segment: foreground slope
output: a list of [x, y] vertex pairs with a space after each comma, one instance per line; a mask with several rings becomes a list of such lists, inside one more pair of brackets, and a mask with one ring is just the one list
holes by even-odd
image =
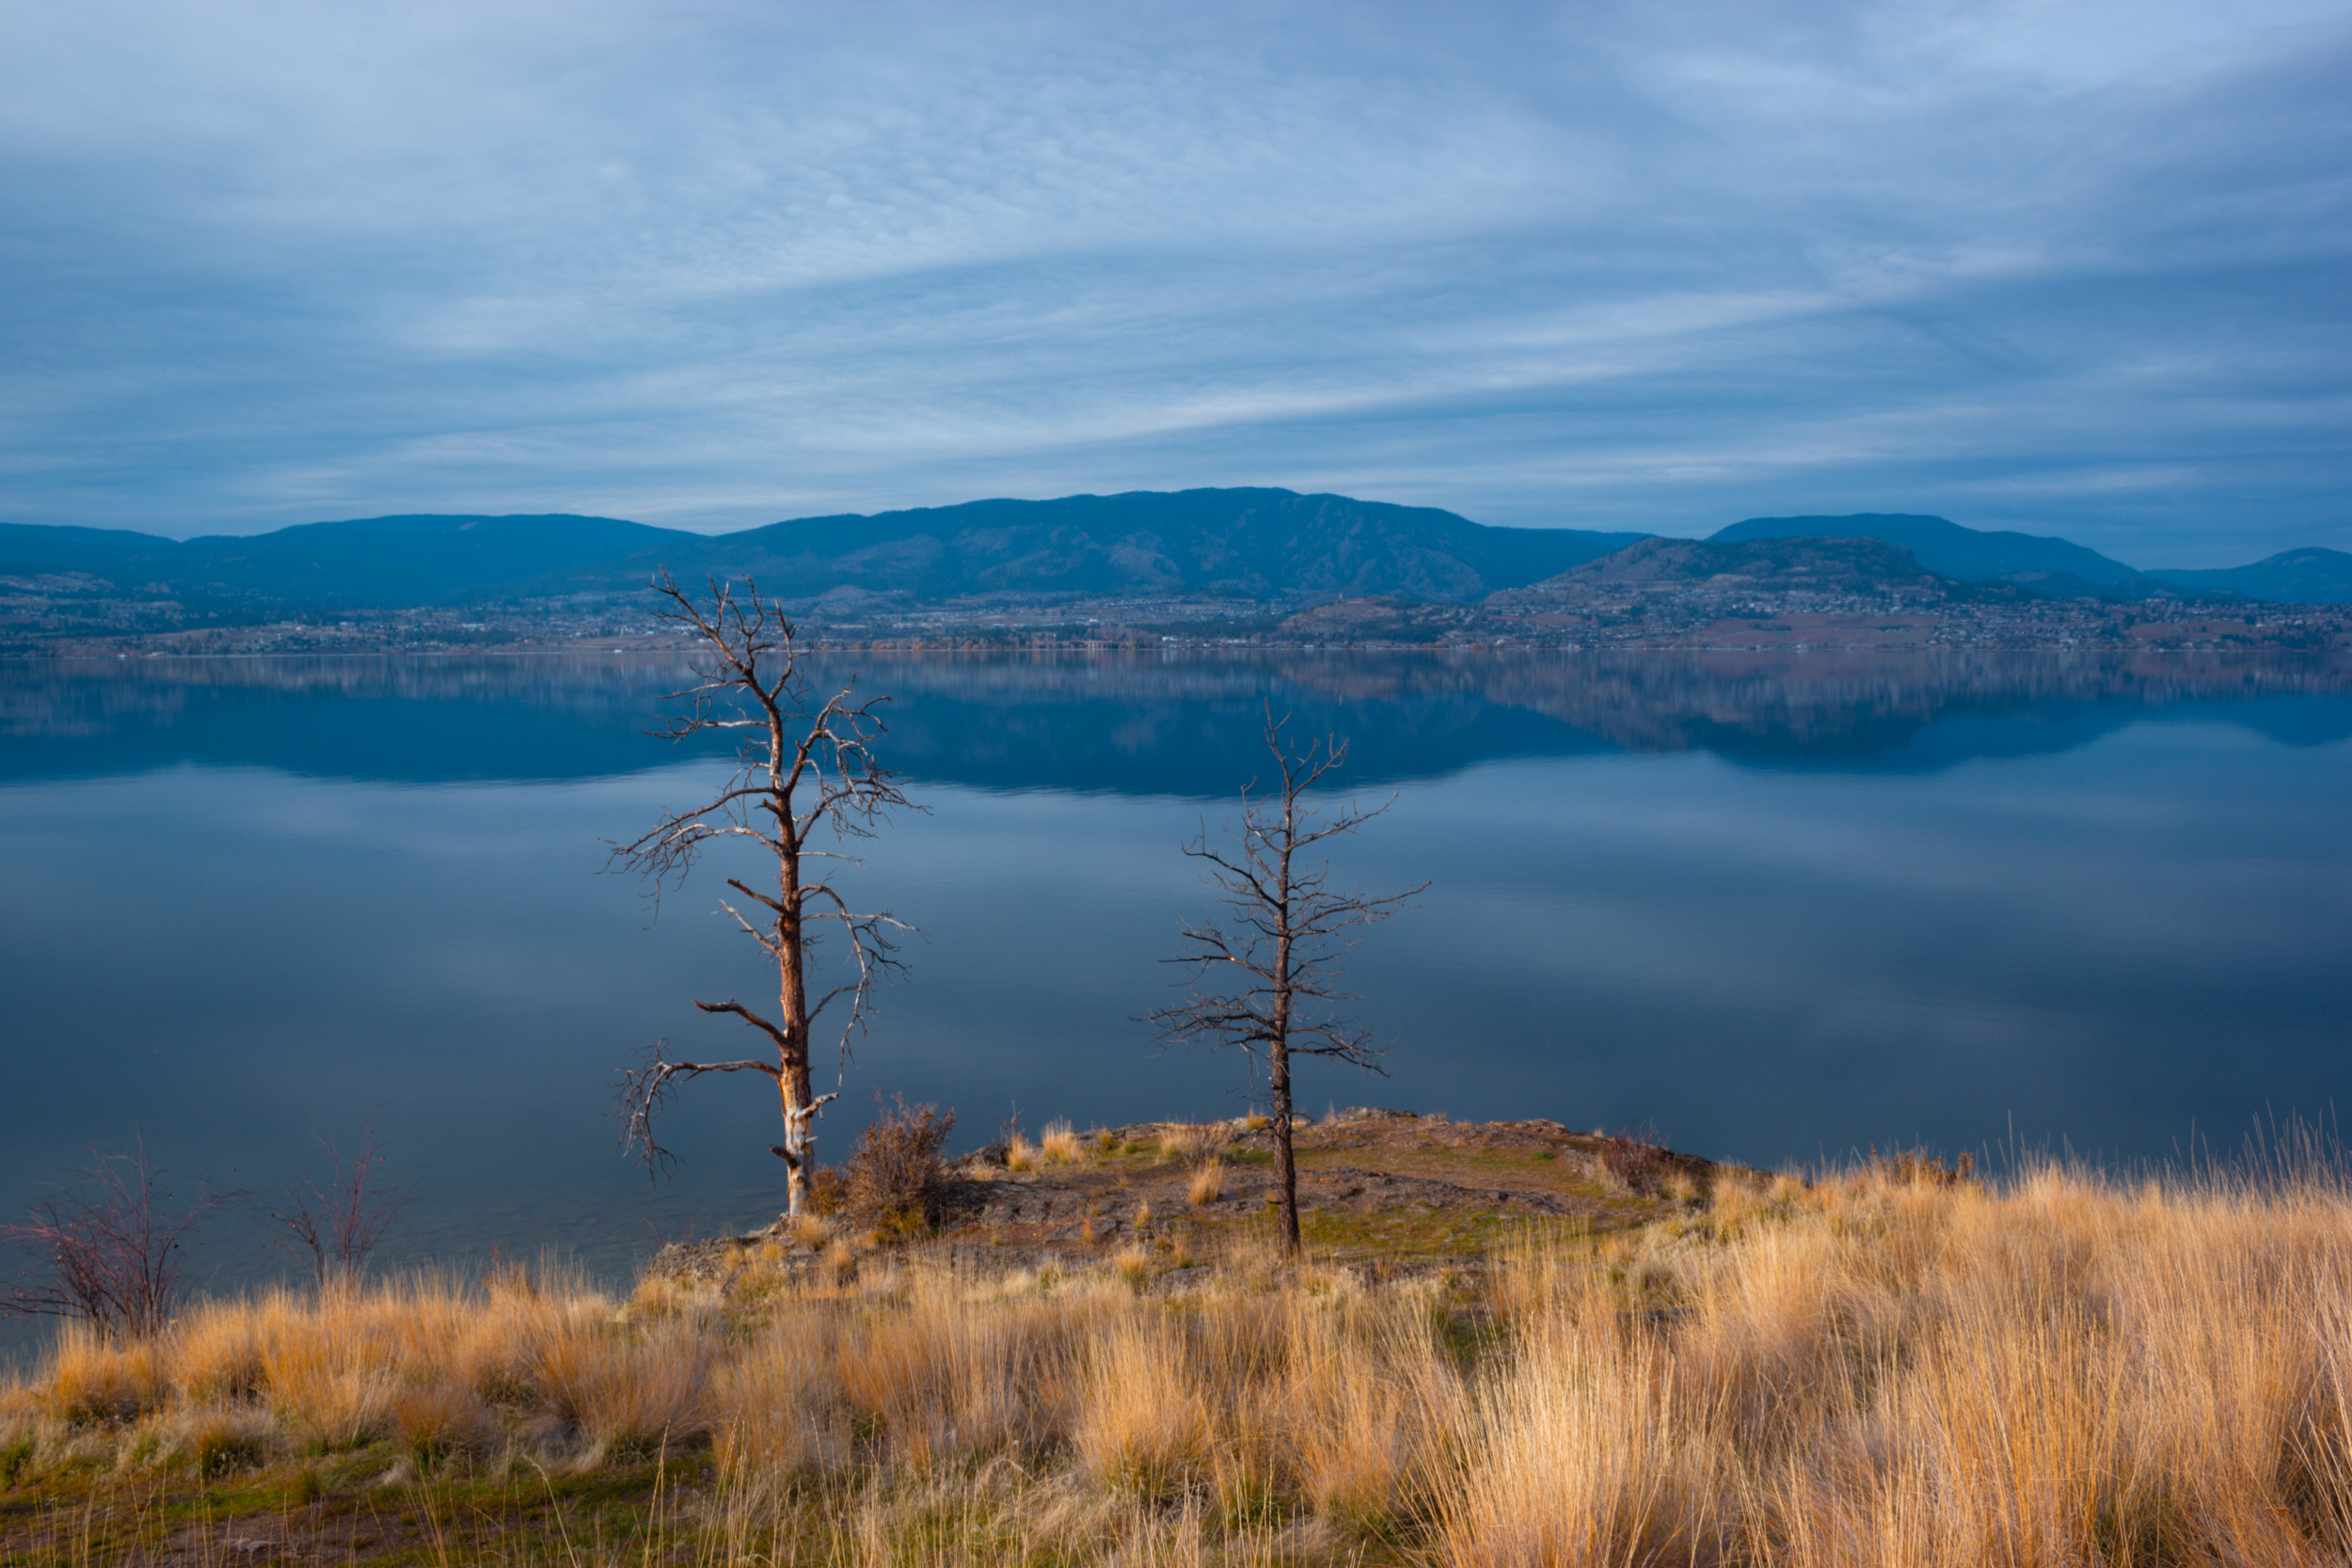
[[[1110, 1259], [881, 1241], [846, 1218], [778, 1230], [706, 1280], [650, 1276], [624, 1302], [558, 1274], [504, 1270], [477, 1286], [430, 1279], [202, 1305], [147, 1343], [69, 1336], [47, 1364], [0, 1395], [0, 1560], [21, 1564], [262, 1562], [743, 1565], [783, 1563], [1604, 1564], [1797, 1568], [1964, 1564], [2340, 1564], [2352, 1559], [2352, 1349], [2342, 1282], [2352, 1275], [2352, 1203], [2330, 1167], [2123, 1182], [2047, 1167], [1995, 1187], [1925, 1160], [1896, 1157], [1802, 1179], [1712, 1168], [1616, 1179], [1643, 1221], [1599, 1234], [1572, 1223], [1520, 1225], [1474, 1265], [1382, 1254], [1286, 1267], [1246, 1232], [1214, 1243], [1155, 1203]], [[1497, 1189], [1550, 1191], [1506, 1138]], [[1479, 1171], [1475, 1148], [1428, 1154]]]

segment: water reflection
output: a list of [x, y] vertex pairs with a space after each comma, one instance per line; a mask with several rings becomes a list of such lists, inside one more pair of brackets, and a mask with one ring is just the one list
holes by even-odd
[[[986, 656], [830, 655], [816, 663], [822, 680], [891, 694], [889, 755], [914, 778], [985, 787], [1221, 797], [1255, 772], [1254, 720], [1263, 703], [1294, 714], [1305, 729], [1351, 735], [1355, 782], [1367, 785], [1437, 777], [1502, 758], [1703, 751], [1754, 768], [1933, 771], [1977, 758], [2061, 752], [2136, 721], [2206, 719], [2245, 726], [2286, 744], [2321, 744], [2352, 735], [2352, 658], [2272, 656], [1730, 653], [1724, 654], [1139, 656], [1109, 652]], [[0, 683], [0, 780], [96, 776], [182, 763], [265, 767], [306, 776], [409, 783], [580, 779], [636, 771], [678, 761], [678, 749], [643, 735], [663, 694], [692, 679], [681, 657], [564, 656], [62, 662], [16, 665]]]
[[[1237, 1073], [1223, 1060], [1158, 1053], [1132, 1018], [1158, 1002], [1174, 920], [1202, 895], [1175, 848], [1249, 775], [1263, 703], [1354, 737], [1353, 784], [1401, 798], [1340, 868], [1375, 888], [1436, 879], [1420, 911], [1371, 933], [1352, 973], [1391, 1054], [1391, 1082], [1312, 1074], [1307, 1097], [1614, 1125], [1654, 1118], [1684, 1147], [1771, 1164], [1899, 1140], [1971, 1148], [2017, 1132], [2131, 1157], [2167, 1155], [2198, 1126], [2226, 1146], [2264, 1109], [2322, 1115], [2352, 1086], [2352, 681], [2342, 659], [1746, 656], [831, 658], [824, 673], [898, 696], [889, 750], [930, 809], [874, 841], [857, 885], [928, 933], [844, 1082], [846, 1109], [883, 1087], [955, 1106], [977, 1142], [1016, 1103], [1029, 1122], [1230, 1114]], [[757, 992], [757, 956], [693, 886], [649, 929], [632, 884], [599, 874], [604, 847], [702, 787], [717, 759], [644, 736], [675, 659], [559, 657], [16, 664], [0, 671], [0, 1204], [14, 1206], [83, 1155], [142, 1132], [167, 1164], [269, 1190], [302, 1169], [312, 1125], [351, 1142], [371, 1115], [426, 1200], [401, 1238], [405, 1259], [564, 1244], [612, 1271], [667, 1229], [740, 1226], [772, 1212], [771, 1098], [714, 1087], [680, 1103], [681, 1180], [655, 1193], [612, 1155], [605, 1104], [612, 1068], [656, 1036], [727, 1053], [738, 1041], [690, 1000]], [[277, 1265], [252, 1235], [218, 1254], [230, 1282]], [[823, 1153], [841, 1155], [855, 1115], [828, 1120]]]

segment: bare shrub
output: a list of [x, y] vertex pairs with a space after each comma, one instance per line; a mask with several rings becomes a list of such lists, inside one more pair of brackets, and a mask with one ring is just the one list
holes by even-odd
[[278, 1244], [305, 1251], [310, 1259], [319, 1288], [358, 1275], [390, 1226], [417, 1200], [405, 1185], [385, 1186], [380, 1178], [387, 1155], [370, 1125], [356, 1153], [347, 1160], [333, 1140], [320, 1134], [314, 1139], [330, 1160], [330, 1174], [324, 1189], [313, 1178], [285, 1189], [287, 1209], [269, 1211], [269, 1218], [286, 1232]]
[[930, 1105], [910, 1106], [900, 1095], [864, 1131], [844, 1169], [849, 1211], [886, 1234], [909, 1235], [929, 1227], [935, 1221], [944, 1186], [942, 1155], [956, 1120], [953, 1110], [942, 1114]]
[[1654, 1130], [1643, 1129], [1609, 1135], [1603, 1139], [1599, 1156], [1602, 1170], [1618, 1185], [1635, 1194], [1649, 1194], [1661, 1191], [1674, 1168], [1670, 1151], [1662, 1144]]
[[[848, 1182], [844, 1173], [836, 1167], [818, 1166], [808, 1174], [805, 1211], [819, 1217], [840, 1213], [849, 1207]], [[802, 1216], [786, 1216], [796, 1219]]]
[[97, 1164], [82, 1172], [75, 1185], [28, 1206], [28, 1222], [0, 1227], [0, 1240], [40, 1258], [52, 1274], [48, 1283], [14, 1287], [0, 1302], [0, 1308], [24, 1314], [86, 1318], [104, 1333], [146, 1337], [160, 1328], [175, 1309], [188, 1246], [202, 1225], [222, 1208], [245, 1200], [245, 1192], [207, 1190], [200, 1181], [197, 1197], [184, 1209], [174, 1209], [163, 1168], [150, 1164], [141, 1142], [127, 1154], [93, 1154]]

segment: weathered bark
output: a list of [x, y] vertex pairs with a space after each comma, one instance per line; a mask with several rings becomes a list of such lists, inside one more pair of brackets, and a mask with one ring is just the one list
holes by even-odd
[[1276, 1180], [1279, 1197], [1278, 1239], [1284, 1257], [1295, 1257], [1301, 1248], [1293, 1135], [1293, 1111], [1288, 1046], [1282, 1043], [1269, 1050], [1269, 1091]]

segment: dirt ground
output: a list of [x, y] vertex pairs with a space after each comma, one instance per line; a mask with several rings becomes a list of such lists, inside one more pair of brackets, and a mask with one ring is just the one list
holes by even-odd
[[[1359, 1107], [1299, 1124], [1294, 1135], [1303, 1241], [1313, 1260], [1386, 1271], [1476, 1262], [1534, 1224], [1570, 1225], [1596, 1234], [1646, 1224], [1707, 1194], [1717, 1166], [1632, 1137], [1577, 1132], [1550, 1120], [1461, 1122], [1438, 1115]], [[1249, 1118], [1202, 1124], [1150, 1123], [1086, 1130], [1016, 1169], [999, 1142], [951, 1164], [934, 1232], [906, 1248], [1005, 1268], [1136, 1256], [1156, 1272], [1180, 1275], [1231, 1243], [1273, 1232], [1275, 1193], [1272, 1132]], [[777, 1231], [671, 1246], [646, 1271], [685, 1282], [724, 1278], [750, 1251], [774, 1242]], [[1200, 1172], [1214, 1162], [1218, 1177], [1214, 1196], [1200, 1189]], [[871, 1245], [853, 1222], [836, 1220], [835, 1232]]]

